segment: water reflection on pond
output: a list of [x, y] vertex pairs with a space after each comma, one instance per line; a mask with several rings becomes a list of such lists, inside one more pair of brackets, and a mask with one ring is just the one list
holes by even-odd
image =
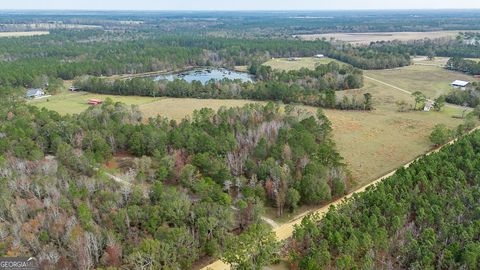
[[204, 68], [202, 69], [196, 69], [182, 72], [173, 74], [164, 75], [156, 76], [154, 80], [165, 80], [172, 81], [176, 79], [182, 79], [188, 82], [199, 81], [204, 84], [211, 80], [220, 80], [224, 79], [235, 80], [237, 79], [243, 82], [253, 82], [253, 76], [247, 73], [234, 71], [220, 68], [216, 69], [210, 69]]

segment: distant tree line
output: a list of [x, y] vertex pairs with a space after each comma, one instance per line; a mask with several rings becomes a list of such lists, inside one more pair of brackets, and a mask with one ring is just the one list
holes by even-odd
[[124, 34], [97, 30], [73, 30], [69, 31], [57, 30], [50, 35], [1, 39], [0, 44], [2, 51], [0, 58], [0, 85], [31, 87], [35, 77], [44, 75], [49, 77], [70, 80], [82, 75], [107, 76], [118, 74], [134, 74], [153, 71], [170, 71], [195, 66], [215, 66], [232, 67], [240, 65], [258, 65], [274, 57], [305, 57], [321, 53], [364, 69], [378, 69], [396, 67], [410, 64], [408, 56], [401, 54], [380, 52], [375, 47], [361, 48], [352, 47], [338, 48], [323, 40], [309, 41], [286, 39], [271, 40], [258, 38], [254, 39], [220, 38], [209, 36], [170, 34], [156, 34], [133, 31]]
[[435, 57], [435, 56], [444, 57], [469, 58], [480, 58], [480, 52], [478, 48], [477, 40], [480, 40], [475, 37], [475, 33], [469, 33], [467, 36], [466, 33], [461, 33], [455, 38], [445, 37], [447, 38], [429, 39], [425, 39], [409, 41], [383, 41], [371, 43], [369, 47], [374, 48], [378, 51], [383, 53], [398, 54], [408, 54], [413, 56], [417, 55]]
[[480, 62], [478, 61], [470, 60], [462, 58], [454, 57], [452, 59], [451, 57], [447, 63], [446, 68], [450, 70], [458, 71], [472, 75], [480, 75]]
[[355, 67], [368, 70], [385, 69], [389, 69], [398, 67], [407, 66], [411, 64], [410, 54], [399, 51], [389, 51], [385, 50], [381, 47], [374, 45], [363, 47], [358, 47], [347, 44], [343, 44], [341, 49], [330, 50], [327, 54], [330, 57], [342, 61], [352, 65]]

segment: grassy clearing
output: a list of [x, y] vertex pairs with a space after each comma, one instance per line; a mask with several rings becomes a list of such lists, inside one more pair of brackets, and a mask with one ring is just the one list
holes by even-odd
[[47, 31], [26, 31], [24, 32], [0, 32], [0, 37], [14, 37], [31, 36], [43, 35], [47, 35], [50, 33]]
[[473, 76], [447, 70], [438, 66], [422, 65], [414, 65], [412, 66], [387, 70], [364, 71], [365, 75], [373, 78], [399, 87], [411, 92], [420, 91], [432, 99], [438, 97], [439, 95], [448, 93], [453, 90], [450, 85], [453, 80], [462, 80], [471, 81], [475, 80]]
[[327, 64], [333, 61], [340, 63], [342, 63], [334, 59], [326, 58], [304, 57], [306, 58], [298, 58], [294, 61], [290, 61], [286, 58], [282, 58], [272, 59], [263, 64], [264, 65], [270, 66], [274, 69], [289, 71], [290, 70], [298, 70], [302, 68], [314, 69], [318, 64]]
[[145, 117], [154, 117], [158, 115], [164, 116], [172, 119], [179, 120], [183, 119], [185, 116], [190, 115], [194, 110], [198, 110], [202, 108], [210, 108], [216, 110], [223, 106], [228, 107], [237, 107], [242, 106], [249, 103], [253, 103], [255, 101], [241, 100], [230, 100], [208, 99], [179, 98], [165, 98], [146, 104], [140, 105], [140, 109], [143, 113]]
[[90, 107], [86, 102], [90, 99], [98, 99], [105, 100], [106, 98], [110, 98], [117, 102], [123, 102], [130, 105], [140, 105], [152, 102], [161, 98], [142, 97], [134, 96], [120, 96], [108, 95], [94, 94], [83, 92], [63, 92], [63, 93], [46, 98], [28, 101], [33, 105], [46, 108], [50, 110], [54, 110], [58, 112], [63, 115], [68, 114], [80, 113]]
[[431, 39], [442, 38], [455, 38], [459, 32], [467, 32], [469, 31], [456, 30], [454, 31], [443, 31], [421, 32], [380, 32], [358, 33], [339, 33], [319, 34], [303, 35], [299, 35], [300, 38], [307, 40], [323, 39], [324, 38], [328, 40], [332, 39], [339, 40], [355, 44], [368, 44], [372, 42], [381, 41], [391, 41], [396, 40], [405, 41], [422, 39], [427, 38]]
[[429, 59], [425, 56], [418, 56], [413, 58], [413, 63], [416, 65], [435, 66], [440, 67], [444, 67], [447, 63], [450, 58], [448, 57], [436, 57], [432, 60], [427, 60]]

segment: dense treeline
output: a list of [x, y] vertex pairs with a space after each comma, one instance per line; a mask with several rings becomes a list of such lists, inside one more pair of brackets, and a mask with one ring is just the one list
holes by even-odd
[[[103, 105], [90, 108], [82, 114], [62, 116], [55, 112], [26, 105], [14, 99], [15, 90], [2, 89], [0, 132], [0, 256], [32, 255], [37, 257], [46, 269], [90, 269], [94, 267], [125, 267], [131, 269], [141, 269], [149, 265], [154, 269], [189, 269], [196, 260], [207, 255], [233, 254], [236, 244], [254, 245], [261, 250], [274, 250], [275, 243], [272, 239], [257, 244], [256, 239], [267, 234], [269, 230], [259, 224], [263, 205], [275, 206], [280, 216], [285, 211], [294, 211], [299, 205], [323, 203], [344, 194], [349, 187], [347, 174], [330, 136], [331, 129], [329, 121], [320, 110], [315, 116], [288, 106], [280, 113], [280, 107], [271, 103], [265, 106], [247, 105], [242, 108], [221, 109], [217, 112], [207, 109], [196, 111], [191, 118], [177, 122], [158, 117], [145, 122], [137, 108], [106, 100]], [[125, 167], [112, 172], [125, 183], [118, 183], [105, 173], [103, 164], [120, 154], [124, 157], [127, 153], [134, 156], [122, 159]], [[246, 256], [238, 265], [269, 264], [275, 254], [270, 252]], [[245, 231], [246, 235], [235, 236], [234, 232]], [[225, 255], [235, 263], [235, 258]]]
[[201, 31], [206, 34], [242, 37], [289, 37], [296, 34], [310, 34], [344, 32], [391, 32], [457, 30], [480, 29], [480, 14], [474, 10], [400, 11], [318, 11], [260, 12], [239, 11], [233, 12], [212, 11], [190, 12], [162, 12], [158, 11], [142, 12], [113, 12], [109, 11], [61, 12], [44, 12], [40, 11], [16, 13], [0, 13], [0, 31], [48, 30], [74, 25], [81, 27], [85, 25], [99, 27], [110, 30], [126, 30], [133, 29], [147, 31], [152, 29], [168, 32], [197, 32]]
[[480, 220], [478, 203], [480, 199], [480, 183], [478, 175], [480, 168], [480, 133], [476, 132], [437, 153], [424, 158], [414, 163], [407, 169], [401, 169], [393, 176], [363, 193], [357, 195], [339, 207], [331, 209], [325, 216], [311, 216], [303, 221], [301, 226], [296, 229], [291, 249], [292, 264], [298, 269], [480, 269]]
[[450, 58], [448, 62], [447, 63], [446, 68], [451, 70], [458, 71], [472, 75], [480, 75], [480, 62], [461, 58], [453, 57], [455, 58]]
[[137, 31], [128, 32], [92, 30], [55, 30], [51, 35], [4, 39], [0, 39], [0, 85], [5, 85], [31, 87], [35, 77], [45, 75], [49, 77], [70, 80], [82, 75], [107, 76], [118, 74], [131, 74], [154, 71], [170, 71], [195, 66], [217, 66], [232, 67], [242, 65], [260, 64], [274, 57], [304, 57], [322, 53], [364, 69], [378, 69], [402, 66], [409, 64], [409, 58], [404, 55], [380, 52], [375, 48], [359, 48], [337, 49], [327, 42], [322, 40], [308, 41], [285, 39], [250, 39], [220, 38], [208, 36], [169, 34]]
[[362, 71], [347, 65], [340, 65], [334, 62], [326, 65], [318, 65], [315, 70], [303, 69], [296, 71], [281, 71], [273, 70], [267, 66], [252, 66], [249, 70], [257, 76], [257, 82], [242, 82], [238, 80], [225, 80], [218, 81], [212, 80], [204, 84], [196, 80], [191, 83], [178, 79], [171, 81], [164, 80], [156, 82], [148, 78], [134, 78], [130, 80], [123, 80], [119, 79], [113, 81], [96, 77], [81, 77], [74, 82], [75, 86], [85, 91], [106, 94], [122, 95], [159, 96], [196, 98], [243, 99], [266, 100], [281, 101], [287, 104], [296, 103], [330, 108], [372, 110], [372, 95], [365, 95], [363, 100], [348, 99], [338, 103], [335, 97], [335, 91], [339, 90], [359, 88], [363, 86], [363, 80]]
[[480, 58], [480, 52], [478, 49], [478, 39], [475, 33], [468, 32], [466, 33], [460, 33], [455, 39], [451, 38], [427, 39], [409, 41], [405, 42], [395, 41], [385, 42], [383, 41], [370, 44], [370, 47], [374, 48], [381, 53], [402, 54], [417, 55], [433, 57], [437, 56], [442, 57], [471, 58]]
[[329, 57], [348, 63], [358, 68], [370, 70], [381, 69], [387, 69], [406, 66], [411, 64], [410, 54], [405, 52], [387, 51], [381, 47], [375, 45], [371, 45], [367, 47], [356, 47], [346, 44], [344, 44], [342, 49], [332, 50], [327, 53]]
[[477, 82], [473, 82], [468, 86], [467, 86], [465, 90], [457, 89], [454, 90], [446, 96], [446, 101], [450, 103], [455, 104], [462, 106], [466, 106], [470, 107], [475, 108], [480, 105], [480, 84]]

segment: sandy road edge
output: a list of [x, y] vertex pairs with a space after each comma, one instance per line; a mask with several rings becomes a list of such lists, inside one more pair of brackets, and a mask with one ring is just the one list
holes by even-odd
[[[448, 146], [453, 144], [461, 138], [461, 137], [452, 140], [440, 147], [429, 151], [426, 153], [419, 156], [407, 163], [401, 167], [396, 169], [365, 185], [334, 201], [315, 210], [308, 211], [294, 218], [291, 222], [284, 224], [273, 230], [276, 235], [278, 240], [282, 241], [292, 237], [295, 227], [301, 224], [303, 218], [311, 214], [316, 214], [325, 215], [330, 207], [339, 205], [346, 200], [350, 198], [356, 193], [360, 193], [366, 191], [370, 187], [372, 187], [381, 182], [387, 178], [393, 175], [401, 168], [407, 168], [413, 163], [424, 157], [438, 152], [442, 149]], [[230, 265], [225, 263], [220, 260], [214, 262], [200, 269], [203, 270], [230, 270]], [[467, 133], [470, 134], [480, 129], [480, 126], [478, 126]]]

